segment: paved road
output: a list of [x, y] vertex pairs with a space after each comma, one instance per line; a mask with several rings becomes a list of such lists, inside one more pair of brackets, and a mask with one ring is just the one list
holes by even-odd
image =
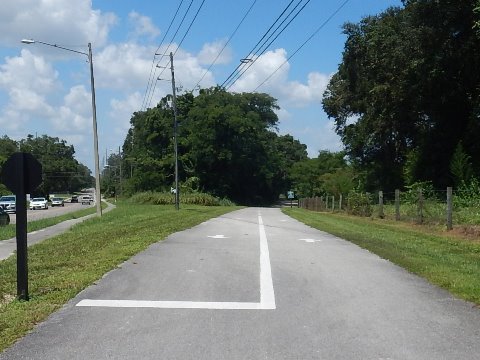
[[[96, 215], [96, 213], [79, 218], [67, 220], [49, 227], [28, 233], [27, 238], [28, 247], [46, 239], [60, 234], [70, 229], [74, 225]], [[5, 259], [11, 256], [17, 248], [16, 241], [16, 237], [5, 240], [0, 240], [0, 261]], [[50, 209], [45, 211], [41, 210], [35, 210], [40, 211], [48, 217], [58, 216], [66, 212], [71, 212], [77, 210], [79, 210], [81, 205], [76, 204], [72, 204], [72, 206], [65, 206], [62, 212], [58, 212], [58, 211], [47, 213]], [[116, 207], [114, 205], [107, 202], [107, 207], [103, 211], [104, 214]], [[31, 222], [30, 215], [27, 215], [27, 216]], [[61, 208], [55, 208], [56, 210]]]
[[[59, 216], [68, 213], [77, 211], [87, 207], [91, 207], [95, 205], [83, 205], [79, 203], [65, 203], [64, 207], [50, 207], [46, 210], [27, 210], [27, 221], [32, 221], [47, 218]], [[11, 223], [14, 224], [16, 223], [16, 214], [10, 214]]]
[[177, 233], [127, 261], [83, 292], [18, 343], [0, 355], [0, 359], [301, 359], [476, 359], [480, 353], [480, 311], [469, 303], [454, 299], [448, 293], [348, 242], [308, 227], [282, 214], [279, 209], [248, 208], [213, 219], [189, 230]]

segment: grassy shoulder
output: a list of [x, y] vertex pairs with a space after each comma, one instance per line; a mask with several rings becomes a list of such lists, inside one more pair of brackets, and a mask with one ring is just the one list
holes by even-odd
[[308, 225], [350, 241], [408, 270], [449, 291], [460, 298], [480, 304], [480, 242], [454, 237], [445, 232], [435, 231], [431, 229], [422, 229], [390, 221], [353, 217], [341, 214], [321, 213], [309, 211], [302, 209], [283, 209], [285, 213]]
[[[52, 226], [67, 220], [76, 219], [88, 215], [92, 214], [96, 212], [96, 207], [89, 207], [84, 209], [62, 215], [60, 216], [49, 218], [28, 222], [27, 229], [28, 232], [36, 231], [44, 228]], [[9, 225], [0, 227], [0, 241], [10, 239], [16, 236], [16, 224], [9, 224]], [[102, 208], [106, 208], [108, 206], [102, 201]]]
[[30, 302], [15, 301], [16, 289], [16, 255], [0, 262], [0, 346], [0, 352], [25, 334], [54, 311], [58, 309], [82, 290], [111, 270], [137, 253], [145, 249], [151, 244], [164, 239], [170, 234], [196, 225], [210, 218], [238, 209], [237, 207], [207, 207], [186, 205], [176, 212], [172, 206], [117, 204], [117, 208], [105, 214], [100, 218], [93, 218], [75, 226], [67, 233], [44, 241], [29, 248], [29, 284]]

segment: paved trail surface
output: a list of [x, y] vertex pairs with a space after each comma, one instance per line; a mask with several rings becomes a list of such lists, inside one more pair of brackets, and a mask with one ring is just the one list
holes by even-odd
[[130, 259], [83, 292], [18, 343], [0, 355], [0, 359], [238, 359], [474, 359], [480, 355], [480, 311], [471, 304], [454, 298], [450, 294], [348, 242], [306, 226], [282, 214], [279, 209], [250, 208], [230, 213], [169, 237]]

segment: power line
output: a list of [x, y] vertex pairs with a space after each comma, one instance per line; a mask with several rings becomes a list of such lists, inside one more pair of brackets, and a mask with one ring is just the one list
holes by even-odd
[[280, 27], [290, 16], [300, 4], [300, 3], [297, 4], [275, 30], [262, 44], [262, 47], [258, 50], [261, 50], [260, 54], [256, 55], [240, 73], [236, 75], [235, 79], [230, 81], [230, 83], [227, 88], [227, 89], [231, 88], [240, 77], [257, 61], [260, 56], [262, 56], [273, 43], [285, 30], [295, 19], [303, 10], [310, 1], [308, 0], [297, 12], [280, 31], [269, 43], [265, 45], [266, 41], [270, 39]]
[[314, 32], [288, 57], [277, 69], [273, 72], [261, 83], [253, 90], [254, 92], [264, 84], [282, 67], [294, 56], [324, 27], [330, 22], [330, 20], [351, 0], [345, 0]]
[[180, 47], [190, 30], [197, 17], [205, 2], [205, 0], [203, 0], [196, 13], [195, 14], [194, 18], [192, 20], [180, 42], [177, 47], [177, 48], [173, 54], [174, 55], [176, 54]]
[[[205, 0], [203, 0], [196, 12], [188, 27], [178, 45], [177, 46], [176, 50], [170, 55], [170, 59], [173, 59], [173, 58], [179, 49], [188, 34], [196, 19], [205, 2]], [[167, 67], [165, 66], [160, 73], [158, 77], [159, 80], [160, 78], [160, 77], [163, 73]], [[166, 56], [166, 51], [165, 53], [161, 56]], [[168, 47], [167, 50], [168, 52]]]
[[152, 74], [156, 68], [155, 64], [155, 60], [158, 52], [163, 44], [166, 37], [169, 32], [172, 25], [175, 20], [182, 5], [184, 1], [185, 0], [181, 0], [171, 21], [153, 57], [151, 69], [150, 71], [149, 78], [146, 90], [144, 96], [142, 104], [142, 111], [146, 106], [146, 100], [149, 95], [147, 95], [151, 89], [152, 84], [155, 78], [155, 73], [152, 77]]
[[[279, 20], [292, 4], [295, 0], [291, 0], [274, 22], [269, 28], [263, 35], [262, 37], [255, 45], [249, 53], [250, 54], [255, 53], [255, 50], [257, 47]], [[242, 63], [238, 65], [221, 85], [223, 87], [238, 71], [238, 69], [244, 65], [244, 63]]]
[[[161, 58], [165, 57], [169, 49], [180, 29], [185, 19], [188, 14], [193, 3], [193, 0], [191, 0], [189, 5], [184, 14], [179, 25], [178, 25], [177, 29], [172, 37], [170, 42], [167, 47], [164, 53], [162, 54], [155, 53], [155, 55], [161, 55]], [[147, 104], [150, 104], [153, 97], [157, 82], [158, 78], [162, 75], [166, 67], [165, 65], [160, 73], [154, 83], [151, 91], [150, 94]], [[158, 65], [157, 63], [157, 67], [159, 67]], [[159, 50], [158, 48], [157, 51]]]
[[245, 14], [241, 20], [227, 40], [222, 48], [213, 61], [209, 66], [202, 76], [197, 82], [194, 88], [196, 88], [200, 83], [211, 68], [216, 62], [224, 50], [238, 30], [239, 28], [242, 24], [251, 11], [254, 5], [256, 4], [257, 0], [254, 0]]

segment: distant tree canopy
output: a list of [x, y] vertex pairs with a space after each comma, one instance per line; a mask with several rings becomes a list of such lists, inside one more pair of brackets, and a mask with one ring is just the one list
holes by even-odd
[[345, 152], [334, 152], [323, 150], [318, 153], [318, 157], [295, 162], [289, 171], [289, 178], [291, 181], [291, 186], [295, 191], [298, 197], [307, 197], [322, 196], [328, 194], [332, 195], [347, 194], [351, 190], [359, 186], [355, 181], [356, 177], [351, 166], [345, 161]]
[[[26, 139], [23, 139], [17, 142], [5, 136], [0, 139], [0, 168], [9, 156], [18, 151], [30, 153], [42, 164], [43, 170], [43, 182], [35, 192], [44, 195], [59, 191], [77, 191], [83, 188], [92, 186], [92, 179], [89, 169], [74, 158], [75, 151], [73, 145], [67, 145], [66, 141], [44, 135], [40, 137], [36, 137], [32, 135], [28, 135]], [[11, 192], [2, 185], [0, 185], [0, 193], [3, 194]]]
[[337, 72], [332, 78], [324, 95], [323, 104], [324, 110], [335, 121], [336, 131], [342, 138], [346, 153], [358, 173], [363, 173], [366, 190], [382, 189], [390, 190], [419, 181], [431, 180], [436, 187], [443, 187], [453, 184], [464, 171], [457, 169], [461, 159], [469, 159], [471, 168], [475, 176], [480, 176], [480, 120], [480, 51], [479, 20], [480, 2], [468, 0], [404, 0], [404, 8], [391, 8], [376, 16], [366, 17], [357, 24], [348, 23], [344, 25], [344, 32], [347, 36], [342, 61]]
[[[278, 109], [275, 99], [266, 94], [252, 93], [232, 94], [219, 87], [200, 90], [199, 95], [195, 97], [190, 92], [177, 97], [178, 118], [179, 179], [184, 184], [194, 184], [196, 188], [220, 197], [225, 197], [242, 204], [258, 204], [271, 202], [277, 199], [279, 194], [287, 191], [291, 185], [287, 175], [288, 168], [298, 161], [307, 159], [306, 147], [289, 135], [280, 136], [275, 132], [278, 120], [274, 110]], [[123, 146], [126, 173], [131, 170], [131, 178], [125, 183], [125, 189], [130, 192], [149, 190], [168, 191], [174, 182], [173, 116], [168, 97], [164, 97], [156, 107], [133, 115], [131, 125]]]

